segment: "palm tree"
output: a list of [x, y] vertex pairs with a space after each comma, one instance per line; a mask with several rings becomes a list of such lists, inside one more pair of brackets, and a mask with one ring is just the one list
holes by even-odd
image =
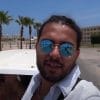
[[29, 17], [25, 17], [25, 20], [26, 26], [30, 27], [29, 28], [29, 41], [30, 39], [29, 45], [29, 49], [31, 49], [31, 43], [32, 31], [32, 26], [34, 23], [34, 19], [33, 19]]
[[24, 26], [26, 26], [25, 19], [26, 18], [22, 16], [18, 16], [18, 20], [17, 18], [16, 23], [17, 23], [21, 26], [20, 29], [20, 49], [24, 48], [23, 47], [22, 40], [23, 42], [23, 36]]
[[34, 28], [37, 32], [37, 36], [39, 34], [39, 30], [42, 24], [42, 23], [35, 21], [33, 25]]
[[2, 39], [2, 26], [3, 24], [8, 25], [9, 24], [11, 20], [13, 20], [11, 16], [8, 15], [8, 11], [0, 11], [0, 52], [2, 49], [1, 43]]

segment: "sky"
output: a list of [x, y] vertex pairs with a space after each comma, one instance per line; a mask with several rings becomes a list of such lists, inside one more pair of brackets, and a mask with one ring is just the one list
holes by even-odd
[[[18, 17], [19, 16], [27, 16], [36, 20], [40, 22], [42, 22], [48, 18], [49, 16], [57, 14], [62, 15], [64, 15], [73, 18], [76, 22], [81, 28], [89, 26], [95, 26], [100, 25], [100, 0], [0, 0], [0, 11], [8, 11], [8, 14], [11, 16], [16, 20]], [[20, 28], [18, 24], [14, 21], [7, 25], [8, 26], [4, 25], [3, 28], [3, 33], [7, 35], [15, 35], [19, 34], [20, 30]], [[28, 28], [25, 28], [24, 35], [27, 36], [28, 36]], [[32, 34], [33, 36], [35, 32], [33, 30]]]

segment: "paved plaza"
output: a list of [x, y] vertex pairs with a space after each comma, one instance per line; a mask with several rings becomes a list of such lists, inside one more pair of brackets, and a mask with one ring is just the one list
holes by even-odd
[[100, 48], [81, 48], [81, 52], [79, 57], [78, 62], [79, 63], [82, 74], [81, 75], [82, 78], [87, 80], [90, 81], [92, 81], [100, 90]]

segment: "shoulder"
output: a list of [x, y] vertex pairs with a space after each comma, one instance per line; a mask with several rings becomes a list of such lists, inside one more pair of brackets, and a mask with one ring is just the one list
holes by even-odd
[[37, 73], [33, 75], [29, 84], [21, 100], [30, 100], [32, 96], [34, 91], [37, 86], [38, 85], [36, 81], [39, 81], [37, 80], [39, 76], [39, 73]]
[[[68, 98], [69, 98], [68, 100], [70, 99], [70, 100], [99, 100], [100, 99], [100, 92], [97, 87], [93, 85], [93, 83], [92, 82], [89, 82], [85, 80], [82, 80], [77, 84], [76, 87], [73, 89], [73, 91], [68, 95]], [[73, 99], [70, 99], [70, 98], [73, 98]], [[92, 98], [95, 98], [95, 99], [92, 99]], [[99, 98], [99, 99], [96, 99], [96, 98]], [[75, 98], [77, 98], [75, 99]]]
[[89, 82], [85, 80], [82, 80], [77, 84], [76, 89], [76, 90], [80, 90], [80, 88], [82, 93], [83, 91], [85, 95], [86, 94], [88, 93], [88, 95], [90, 95], [99, 94], [100, 96], [100, 92], [96, 86], [91, 82]]
[[76, 86], [75, 88], [77, 89], [81, 89], [80, 88], [84, 91], [86, 91], [86, 90], [91, 93], [95, 92], [93, 93], [100, 92], [96, 86], [91, 82], [85, 80], [81, 80]]

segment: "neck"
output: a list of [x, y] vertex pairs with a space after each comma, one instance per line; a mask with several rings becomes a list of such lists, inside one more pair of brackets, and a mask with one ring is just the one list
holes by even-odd
[[47, 95], [50, 89], [54, 83], [52, 83], [42, 78], [39, 86], [35, 92], [33, 96], [33, 99], [31, 100], [43, 100], [46, 95]]
[[43, 78], [42, 78], [39, 88], [40, 93], [42, 93], [46, 95], [47, 94], [54, 83], [52, 83], [48, 81]]

